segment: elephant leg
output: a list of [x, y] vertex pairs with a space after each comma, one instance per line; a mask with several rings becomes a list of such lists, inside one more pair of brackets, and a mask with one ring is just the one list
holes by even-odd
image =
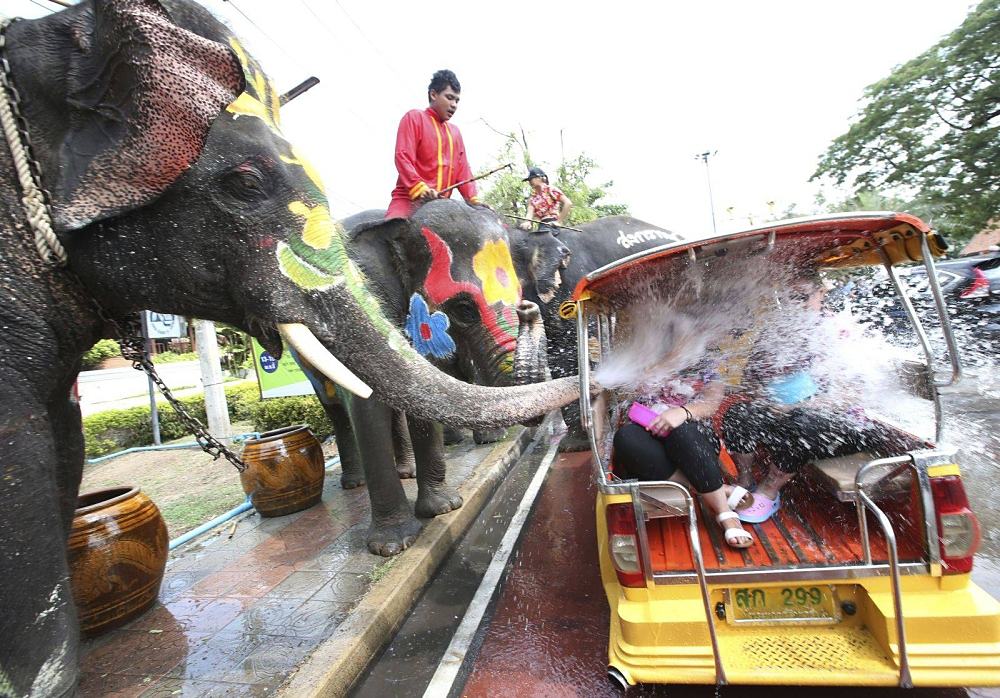
[[[5, 391], [0, 400], [0, 443], [4, 444], [0, 469], [0, 610], [0, 694], [62, 696], [74, 692], [78, 674], [78, 622], [71, 591], [66, 554], [68, 507], [75, 509], [75, 494], [71, 501], [68, 490], [75, 491], [76, 483], [69, 486], [74, 474], [58, 472], [60, 458], [52, 437], [52, 427], [45, 410], [34, 398]], [[60, 496], [60, 483], [67, 491]]]
[[473, 430], [473, 438], [475, 443], [480, 445], [490, 443], [494, 443], [503, 439], [506, 433], [507, 429], [502, 427], [497, 428]]
[[399, 477], [405, 479], [413, 478], [416, 474], [416, 464], [406, 416], [404, 412], [397, 410], [393, 410], [393, 441], [396, 470]]
[[459, 427], [455, 427], [448, 425], [443, 425], [443, 441], [445, 445], [454, 445], [460, 443], [465, 440], [466, 430]]
[[417, 476], [418, 492], [415, 508], [416, 516], [424, 518], [428, 518], [451, 511], [460, 507], [463, 502], [456, 489], [445, 484], [446, 465], [441, 424], [433, 421], [418, 419], [410, 415], [408, 419], [417, 465]]
[[363, 463], [358, 448], [356, 435], [346, 409], [340, 402], [324, 402], [324, 408], [334, 428], [334, 434], [337, 445], [341, 468], [341, 485], [343, 489], [352, 489], [365, 484], [365, 475]]
[[367, 537], [368, 548], [372, 553], [385, 556], [397, 555], [411, 545], [421, 528], [421, 523], [414, 517], [396, 471], [392, 438], [393, 408], [375, 399], [360, 399], [353, 396], [344, 399], [354, 428], [355, 437], [366, 477], [371, 507], [372, 520]]

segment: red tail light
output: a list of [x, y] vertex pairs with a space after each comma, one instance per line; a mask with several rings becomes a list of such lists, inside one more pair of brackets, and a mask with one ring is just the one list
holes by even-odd
[[990, 287], [989, 280], [980, 269], [974, 267], [972, 270], [973, 278], [969, 286], [962, 291], [959, 295], [962, 299], [975, 298], [979, 298], [988, 296], [990, 292]]
[[944, 574], [954, 574], [970, 572], [973, 566], [973, 556], [979, 546], [981, 538], [978, 520], [969, 508], [967, 496], [960, 477], [954, 476], [935, 477], [930, 479], [931, 489], [935, 506], [940, 550]]
[[645, 588], [645, 579], [642, 568], [638, 539], [636, 521], [632, 502], [607, 505], [606, 511], [608, 534], [608, 548], [620, 585], [627, 587]]

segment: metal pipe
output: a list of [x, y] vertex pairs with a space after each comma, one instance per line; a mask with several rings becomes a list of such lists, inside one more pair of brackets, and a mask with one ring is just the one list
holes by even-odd
[[[137, 447], [133, 447], [102, 456], [85, 460], [87, 464], [93, 464], [105, 461], [121, 456], [136, 452], [168, 450], [191, 448], [200, 448], [200, 444], [196, 442], [189, 442], [191, 443], [159, 445]], [[260, 432], [251, 432], [233, 437], [233, 441], [240, 440], [244, 440], [248, 438], [259, 438]]]
[[952, 368], [952, 376], [949, 382], [941, 383], [935, 382], [935, 386], [942, 387], [953, 385], [961, 379], [962, 371], [960, 356], [951, 326], [950, 320], [937, 276], [935, 265], [925, 234], [921, 239], [921, 249], [928, 280], [939, 316], [941, 327], [946, 343]]

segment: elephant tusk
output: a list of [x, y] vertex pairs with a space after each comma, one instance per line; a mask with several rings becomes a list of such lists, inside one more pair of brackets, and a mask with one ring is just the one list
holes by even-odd
[[358, 396], [364, 398], [371, 397], [372, 389], [341, 362], [318, 340], [307, 326], [297, 323], [277, 325], [282, 337], [307, 361], [328, 378]]

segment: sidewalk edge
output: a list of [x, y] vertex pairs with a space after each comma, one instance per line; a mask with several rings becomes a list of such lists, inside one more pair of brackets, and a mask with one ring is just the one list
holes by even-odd
[[[483, 508], [496, 487], [532, 440], [536, 430], [520, 427], [515, 436], [498, 444], [475, 469], [460, 489], [464, 502], [463, 507], [428, 522], [412, 547], [400, 554], [386, 575], [372, 586], [331, 637], [319, 645], [277, 691], [277, 696], [287, 697], [344, 696], [372, 659], [391, 638], [441, 563]], [[547, 417], [538, 430], [547, 429], [552, 417]]]

